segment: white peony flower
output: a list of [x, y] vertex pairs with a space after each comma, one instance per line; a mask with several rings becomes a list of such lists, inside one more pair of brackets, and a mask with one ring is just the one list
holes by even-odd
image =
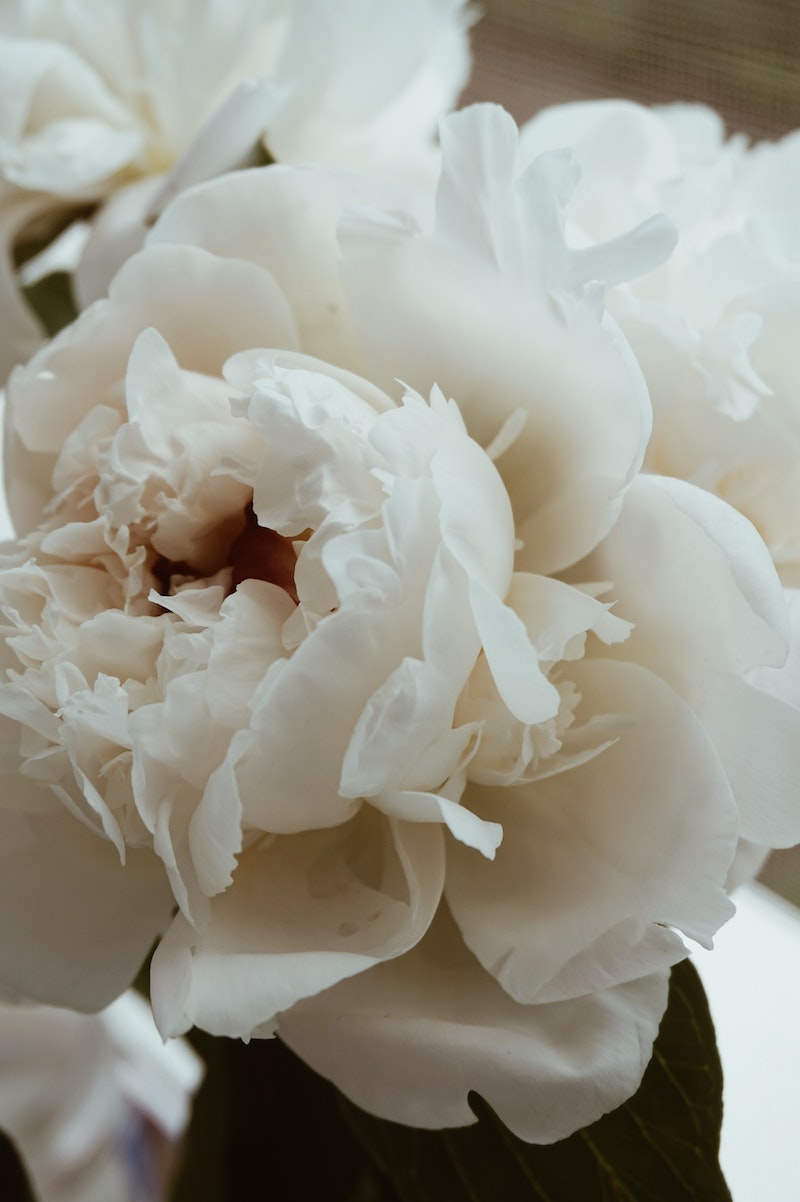
[[44, 1006], [0, 1005], [0, 1127], [9, 1133], [17, 1145], [39, 1202], [157, 1202], [165, 1193], [164, 1169], [171, 1164], [169, 1148], [179, 1139], [188, 1122], [190, 1101], [202, 1078], [202, 1063], [183, 1040], [165, 1046], [160, 1039], [145, 1001], [131, 992], [122, 996], [101, 1014], [88, 1016]]
[[[189, 0], [8, 0], [0, 17], [0, 293], [5, 319], [0, 344], [0, 379], [41, 342], [41, 329], [19, 290], [57, 270], [76, 271], [73, 284], [80, 305], [103, 295], [114, 271], [141, 245], [147, 228], [170, 196], [197, 182], [243, 164], [262, 138], [268, 155], [280, 161], [312, 161], [427, 177], [435, 170], [432, 137], [438, 115], [451, 106], [468, 73], [467, 14], [460, 0]], [[13, 258], [28, 257], [35, 248], [41, 251], [16, 277]]]
[[[19, 917], [0, 926], [0, 981], [16, 992], [81, 1008], [101, 1005], [125, 986], [155, 936], [150, 988], [159, 1029], [172, 1036], [195, 1024], [217, 1035], [276, 1034], [368, 1111], [424, 1128], [472, 1123], [468, 1090], [479, 1090], [513, 1131], [531, 1141], [557, 1140], [621, 1102], [638, 1087], [666, 1001], [669, 967], [688, 953], [683, 935], [707, 945], [732, 911], [725, 882], [740, 839], [784, 845], [800, 837], [795, 789], [799, 712], [746, 679], [751, 668], [781, 673], [789, 623], [769, 553], [747, 521], [705, 491], [640, 473], [651, 422], [646, 387], [626, 341], [604, 311], [598, 279], [624, 279], [655, 264], [672, 247], [672, 231], [658, 220], [603, 248], [572, 252], [560, 229], [575, 170], [568, 154], [547, 155], [521, 170], [512, 119], [492, 105], [465, 111], [442, 125], [443, 168], [433, 225], [424, 230], [369, 178], [283, 165], [231, 175], [178, 197], [101, 300], [9, 380], [9, 495], [20, 538], [0, 567], [6, 677], [0, 688], [4, 789], [0, 812], [0, 908]], [[754, 771], [742, 748], [760, 748]]]
[[530, 159], [550, 148], [571, 145], [582, 163], [583, 176], [567, 212], [584, 239], [602, 241], [655, 212], [664, 211], [676, 222], [680, 236], [676, 252], [658, 271], [610, 292], [608, 303], [634, 347], [645, 374], [654, 404], [654, 431], [646, 461], [651, 470], [689, 480], [715, 492], [747, 516], [763, 536], [786, 584], [800, 585], [800, 353], [795, 333], [800, 317], [800, 219], [796, 199], [800, 185], [800, 133], [750, 147], [742, 135], [725, 140], [722, 120], [708, 108], [680, 105], [650, 110], [629, 102], [605, 101], [565, 105], [544, 110], [522, 131], [523, 154]]

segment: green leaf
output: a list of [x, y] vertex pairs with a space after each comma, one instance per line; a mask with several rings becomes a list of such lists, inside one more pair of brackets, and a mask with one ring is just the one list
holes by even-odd
[[669, 1003], [655, 1046], [653, 1057], [637, 1094], [620, 1108], [564, 1141], [547, 1147], [527, 1144], [510, 1134], [479, 1095], [470, 1095], [470, 1103], [479, 1120], [477, 1126], [443, 1131], [420, 1131], [380, 1120], [341, 1100], [343, 1112], [377, 1166], [393, 1184], [401, 1202], [619, 1202], [732, 1202], [718, 1162], [722, 1107], [722, 1076], [713, 1027], [704, 993], [694, 967], [687, 960], [672, 970]]
[[77, 317], [77, 309], [72, 293], [70, 276], [62, 271], [50, 275], [35, 283], [24, 288], [23, 292], [27, 302], [41, 323], [47, 335], [52, 337]]
[[170, 1202], [300, 1202], [399, 1202], [394, 1188], [369, 1157], [341, 1114], [336, 1089], [304, 1064], [278, 1040], [254, 1040], [249, 1044], [192, 1032], [191, 1041], [206, 1063], [206, 1076], [194, 1106], [191, 1123], [170, 1195]]

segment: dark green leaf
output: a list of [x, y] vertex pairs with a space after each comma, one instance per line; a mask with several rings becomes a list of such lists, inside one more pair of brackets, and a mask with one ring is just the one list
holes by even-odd
[[41, 323], [47, 335], [52, 337], [77, 317], [77, 310], [72, 293], [69, 275], [63, 272], [57, 272], [46, 277], [34, 284], [27, 286], [23, 290], [27, 302]]
[[253, 1040], [248, 1046], [240, 1042], [193, 1033], [191, 1040], [205, 1060], [208, 1072], [196, 1101], [182, 1160], [171, 1196], [172, 1202], [307, 1202], [399, 1202], [392, 1184], [376, 1167], [340, 1113], [336, 1089], [313, 1072], [277, 1040]]
[[526, 1144], [510, 1134], [480, 1097], [471, 1094], [470, 1103], [480, 1121], [475, 1127], [435, 1132], [419, 1131], [379, 1120], [342, 1101], [342, 1110], [378, 1167], [391, 1179], [402, 1202], [610, 1202], [731, 1202], [718, 1160], [722, 1107], [722, 1076], [711, 1019], [702, 986], [692, 965], [687, 961], [673, 968], [669, 1001], [650, 1064], [638, 1093], [623, 1106], [566, 1140], [547, 1147]]
[[9, 1202], [34, 1202], [33, 1194], [28, 1181], [27, 1175], [16, 1148], [6, 1133], [0, 1130], [0, 1198]]

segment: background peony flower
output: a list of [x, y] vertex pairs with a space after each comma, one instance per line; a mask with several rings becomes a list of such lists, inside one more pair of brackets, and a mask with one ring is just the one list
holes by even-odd
[[786, 585], [800, 584], [800, 411], [797, 390], [800, 368], [795, 330], [800, 316], [800, 221], [795, 200], [800, 182], [800, 134], [792, 134], [780, 141], [749, 146], [742, 134], [726, 140], [721, 118], [709, 108], [681, 105], [651, 110], [624, 100], [571, 104], [543, 110], [523, 129], [523, 156], [531, 158], [553, 147], [572, 145], [582, 165], [582, 178], [569, 207], [569, 218], [584, 241], [602, 241], [655, 212], [665, 211], [679, 228], [678, 249], [660, 269], [610, 292], [607, 303], [633, 345], [646, 377], [654, 405], [654, 431], [646, 462], [651, 470], [689, 480], [715, 492], [747, 516], [763, 536]]
[[[615, 243], [575, 252], [563, 241], [562, 210], [576, 176], [569, 154], [545, 155], [523, 169], [512, 119], [491, 105], [456, 115], [442, 125], [443, 166], [433, 223], [423, 228], [370, 178], [273, 165], [194, 188], [172, 203], [108, 294], [9, 380], [9, 498], [20, 539], [0, 567], [6, 679], [0, 688], [2, 767], [14, 780], [0, 807], [0, 905], [23, 917], [0, 927], [0, 977], [9, 989], [82, 1008], [97, 1006], [125, 986], [151, 938], [164, 934], [151, 962], [152, 1003], [163, 1034], [178, 1034], [194, 1023], [215, 1034], [280, 1037], [362, 1107], [428, 1128], [474, 1122], [467, 1091], [477, 1089], [519, 1136], [555, 1141], [626, 1099], [639, 1084], [665, 1004], [670, 966], [688, 953], [683, 935], [707, 945], [732, 912], [725, 881], [740, 838], [779, 845], [800, 838], [795, 792], [798, 710], [747, 681], [752, 668], [779, 671], [787, 653], [787, 607], [769, 555], [752, 527], [720, 500], [690, 485], [640, 474], [651, 423], [648, 397], [636, 359], [603, 305], [598, 279], [624, 279], [657, 263], [673, 245], [670, 227], [651, 221]], [[741, 752], [745, 734], [762, 748], [770, 779], [756, 781]]]
[[203, 1069], [198, 1058], [184, 1041], [162, 1044], [145, 1001], [128, 992], [99, 1015], [85, 1016], [58, 1009], [9, 1004], [0, 1007], [0, 1125], [16, 1141], [39, 1202], [143, 1202], [162, 1198], [172, 1160], [171, 1149], [186, 1128], [191, 1097], [200, 1083]]
[[[0, 379], [41, 342], [40, 327], [19, 289], [57, 271], [76, 272], [73, 283], [79, 305], [104, 294], [113, 272], [142, 243], [146, 229], [172, 194], [247, 161], [262, 136], [267, 154], [281, 161], [309, 160], [426, 177], [435, 170], [432, 137], [438, 115], [451, 106], [468, 73], [467, 17], [461, 0], [380, 1], [330, 0], [110, 0], [9, 0], [0, 16], [0, 295], [5, 317], [0, 347]], [[27, 258], [36, 250], [41, 251], [16, 277], [13, 258]]]

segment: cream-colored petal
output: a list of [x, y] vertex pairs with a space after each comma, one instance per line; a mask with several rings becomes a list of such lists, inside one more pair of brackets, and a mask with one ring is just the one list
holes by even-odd
[[379, 966], [302, 1003], [280, 1019], [279, 1035], [291, 1048], [360, 1107], [389, 1120], [423, 1128], [462, 1126], [476, 1122], [466, 1097], [471, 1090], [480, 1093], [514, 1134], [530, 1142], [553, 1143], [594, 1121], [632, 1096], [640, 1083], [667, 1000], [667, 976], [658, 974], [567, 1002], [524, 1006], [515, 1002], [465, 952], [451, 924], [440, 919], [419, 947], [400, 959]]
[[[661, 926], [673, 927], [706, 944], [733, 910], [723, 888], [737, 840], [737, 815], [729, 785], [709, 739], [688, 706], [657, 678], [637, 666], [598, 661], [573, 666], [586, 714], [623, 713], [634, 719], [616, 742], [587, 763], [540, 782], [511, 789], [468, 786], [462, 800], [475, 814], [503, 825], [504, 839], [493, 864], [480, 859], [456, 844], [449, 855], [446, 896], [467, 944], [513, 998], [529, 1002], [580, 954], [584, 977], [570, 976], [569, 995], [614, 984], [669, 966], [676, 958], [674, 940], [663, 940]], [[596, 972], [592, 962], [597, 942], [602, 968]], [[610, 950], [602, 943], [616, 933]]]
[[[0, 810], [2, 870], [0, 877], [0, 904], [6, 917], [0, 932], [0, 979], [5, 987], [32, 999], [82, 1010], [96, 1010], [107, 1004], [130, 984], [153, 942], [167, 926], [175, 905], [162, 866], [150, 851], [129, 850], [124, 868], [113, 844], [88, 831], [67, 812], [26, 813], [18, 807]], [[31, 792], [34, 807], [40, 790], [18, 776], [13, 789]]]
[[278, 1013], [352, 975], [362, 973], [383, 959], [404, 955], [424, 934], [438, 905], [444, 873], [444, 839], [438, 826], [391, 821], [365, 810], [346, 827], [333, 832], [318, 832], [257, 844], [243, 853], [231, 887], [213, 901], [209, 925], [197, 932], [179, 915], [156, 951], [152, 964], [151, 995], [157, 1022], [163, 1035], [180, 1033], [194, 1023], [215, 1034], [244, 1037], [273, 1031]]

